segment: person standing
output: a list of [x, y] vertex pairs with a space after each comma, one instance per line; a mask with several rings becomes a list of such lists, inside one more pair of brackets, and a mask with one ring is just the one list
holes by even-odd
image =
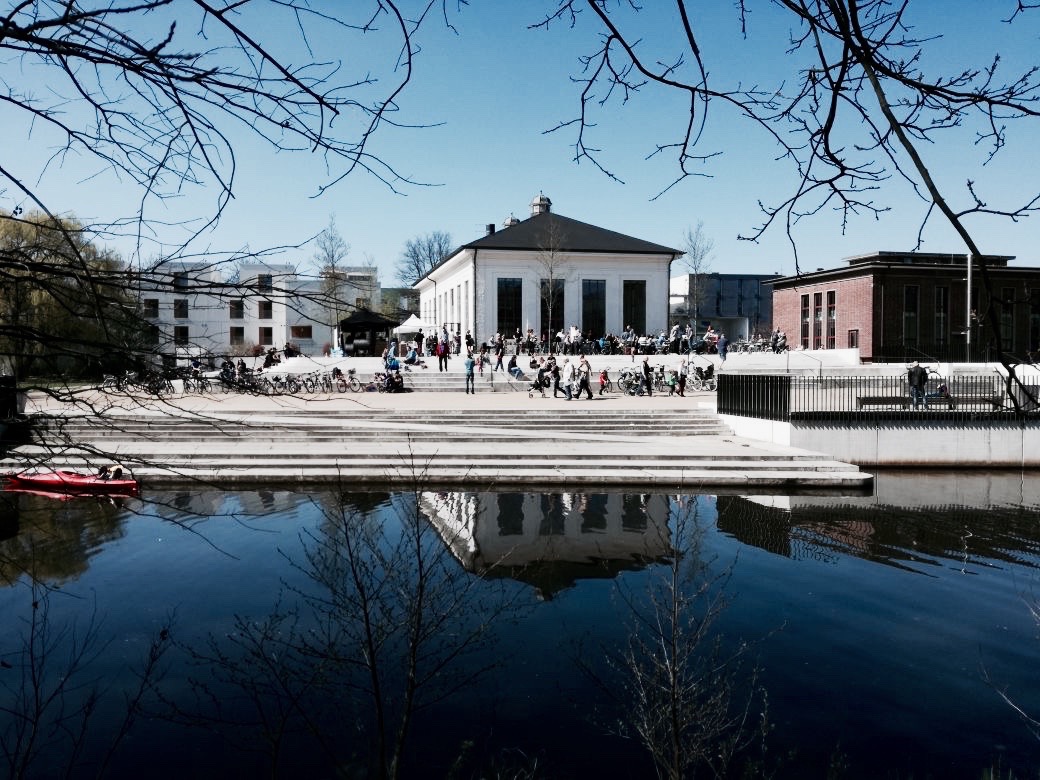
[[425, 338], [422, 329], [420, 329], [415, 339], [417, 346], [418, 357], [425, 357]]
[[908, 382], [912, 407], [917, 410], [922, 402], [927, 410], [928, 404], [926, 396], [926, 387], [928, 379], [928, 371], [920, 365], [916, 360], [908, 369]]
[[679, 397], [685, 397], [684, 395], [687, 379], [689, 366], [686, 358], [682, 357], [680, 360], [678, 372], [678, 384], [677, 389]]
[[504, 340], [501, 336], [497, 336], [495, 343], [495, 353], [496, 361], [493, 370], [505, 370], [503, 366], [503, 360], [505, 351]]
[[579, 382], [577, 395], [580, 398], [582, 391], [587, 392], [587, 400], [593, 400], [593, 395], [591, 389], [591, 367], [585, 355], [581, 354], [579, 362], [578, 369]]
[[649, 363], [649, 359], [648, 356], [644, 356], [641, 368], [643, 387], [647, 396], [652, 396], [653, 378], [653, 370]]
[[728, 339], [724, 333], [720, 333], [716, 343], [717, 351], [719, 355], [721, 364], [725, 363], [728, 350]]
[[448, 363], [448, 355], [450, 347], [447, 341], [438, 341], [436, 348], [438, 360], [439, 371], [443, 372], [447, 371]]
[[471, 351], [469, 351], [463, 363], [465, 372], [465, 392], [475, 394], [475, 381], [474, 370], [476, 362]]

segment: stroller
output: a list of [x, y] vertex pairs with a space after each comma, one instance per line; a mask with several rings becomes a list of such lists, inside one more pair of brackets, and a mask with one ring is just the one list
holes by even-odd
[[529, 398], [534, 396], [536, 392], [540, 393], [542, 397], [545, 397], [545, 390], [551, 386], [551, 380], [549, 372], [543, 368], [540, 368], [536, 377], [529, 388]]
[[693, 376], [689, 379], [693, 389], [699, 391], [714, 391], [717, 387], [717, 381], [715, 377], [715, 368], [714, 364], [709, 363], [707, 367], [693, 366]]

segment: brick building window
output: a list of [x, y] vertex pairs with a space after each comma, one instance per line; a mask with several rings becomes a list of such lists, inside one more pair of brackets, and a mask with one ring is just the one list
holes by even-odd
[[916, 285], [905, 285], [904, 290], [904, 302], [902, 320], [902, 328], [903, 344], [908, 345], [917, 345], [919, 341], [919, 322], [920, 288]]
[[847, 333], [847, 347], [851, 349], [858, 348], [859, 346], [859, 329], [850, 329]]
[[813, 349], [821, 349], [823, 345], [823, 292], [813, 293]]
[[1001, 333], [1004, 349], [1010, 351], [1015, 351], [1014, 305], [1015, 293], [1014, 288], [1003, 288], [1001, 292], [1000, 321]]
[[809, 349], [810, 325], [810, 299], [808, 293], [800, 296], [801, 309], [800, 320], [800, 343], [803, 349]]
[[831, 290], [827, 292], [826, 328], [826, 349], [835, 349], [836, 345], [836, 291]]
[[258, 319], [271, 319], [273, 315], [273, 305], [271, 301], [260, 301], [258, 305]]
[[934, 342], [938, 345], [944, 345], [948, 343], [949, 337], [949, 288], [945, 286], [937, 286], [934, 291], [935, 297], [934, 320]]
[[175, 299], [173, 303], [174, 318], [179, 319], [187, 319], [189, 315], [188, 303], [188, 299]]

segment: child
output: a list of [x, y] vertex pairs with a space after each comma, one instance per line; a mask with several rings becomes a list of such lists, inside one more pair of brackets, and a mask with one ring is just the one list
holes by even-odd
[[678, 383], [678, 370], [672, 369], [669, 374], [666, 381], [669, 388], [669, 396], [675, 395]]
[[608, 380], [608, 373], [607, 369], [603, 369], [600, 373], [599, 378], [599, 383], [600, 387], [599, 391], [599, 395], [604, 394], [605, 386]]

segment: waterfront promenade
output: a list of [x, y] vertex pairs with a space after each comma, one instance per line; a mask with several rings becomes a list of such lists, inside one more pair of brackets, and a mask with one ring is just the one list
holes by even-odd
[[[145, 485], [200, 480], [217, 484], [341, 482], [402, 485], [417, 481], [474, 487], [549, 486], [679, 487], [744, 492], [870, 490], [871, 475], [823, 453], [738, 437], [715, 415], [713, 392], [645, 397], [611, 393], [582, 400], [527, 395], [528, 381], [510, 384], [499, 372], [492, 390], [490, 378], [478, 376], [476, 394], [463, 393], [462, 361], [453, 357], [448, 372], [438, 372], [435, 364], [421, 373], [459, 389], [391, 394], [372, 392], [264, 396], [245, 393], [174, 394], [157, 400], [130, 394], [84, 391], [75, 405], [61, 404], [34, 395], [28, 399], [26, 411], [52, 418], [33, 443], [19, 448], [0, 464], [0, 472], [35, 465], [86, 469], [103, 457], [122, 461]], [[379, 366], [376, 358], [345, 361], [366, 381]], [[630, 357], [592, 358], [594, 370], [607, 365], [633, 365]]]

